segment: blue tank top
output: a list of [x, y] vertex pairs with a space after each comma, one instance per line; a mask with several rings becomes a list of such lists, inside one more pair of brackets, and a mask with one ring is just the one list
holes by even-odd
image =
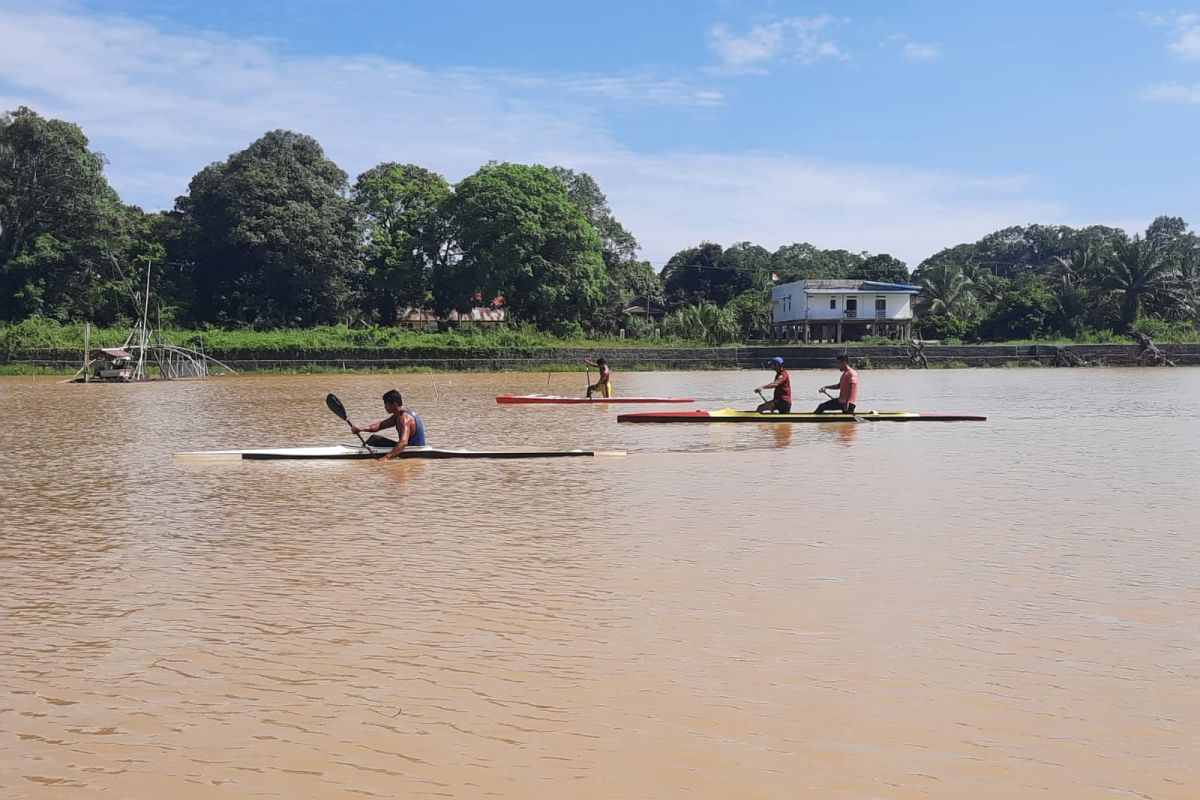
[[402, 413], [410, 415], [414, 421], [415, 429], [408, 442], [408, 446], [418, 446], [422, 447], [426, 446], [425, 434], [422, 421], [416, 413], [407, 407], [403, 407]]

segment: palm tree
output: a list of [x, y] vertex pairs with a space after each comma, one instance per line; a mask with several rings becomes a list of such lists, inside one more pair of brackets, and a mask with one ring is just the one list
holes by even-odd
[[919, 278], [921, 289], [917, 302], [933, 315], [942, 314], [962, 317], [974, 308], [977, 302], [973, 290], [973, 283], [964, 273], [960, 266], [947, 263], [942, 263], [921, 272]]
[[1119, 297], [1122, 321], [1127, 329], [1135, 321], [1141, 312], [1144, 301], [1158, 296], [1167, 299], [1179, 300], [1176, 291], [1179, 287], [1180, 271], [1178, 261], [1173, 258], [1167, 249], [1157, 246], [1151, 241], [1136, 235], [1130, 239], [1115, 242], [1111, 256], [1104, 266], [1101, 285]]
[[1084, 327], [1090, 305], [1089, 278], [1098, 272], [1100, 260], [1095, 249], [1088, 244], [1064, 257], [1053, 256], [1047, 275], [1047, 285], [1058, 305], [1060, 329], [1073, 338], [1078, 336]]

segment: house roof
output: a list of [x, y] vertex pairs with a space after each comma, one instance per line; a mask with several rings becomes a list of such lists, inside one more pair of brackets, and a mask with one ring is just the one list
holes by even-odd
[[888, 294], [892, 293], [901, 294], [912, 294], [919, 293], [920, 289], [918, 287], [896, 288], [884, 288], [870, 286], [863, 288], [821, 289], [814, 289], [804, 288], [803, 291], [807, 294], [845, 294], [849, 293], [874, 294]]
[[839, 294], [859, 292], [864, 293], [916, 293], [920, 292], [920, 287], [908, 284], [874, 281], [843, 279], [813, 279], [794, 282], [805, 292], [809, 294]]

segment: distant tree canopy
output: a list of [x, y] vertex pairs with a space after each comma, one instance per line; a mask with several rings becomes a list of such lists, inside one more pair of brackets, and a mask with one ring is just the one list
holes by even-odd
[[302, 326], [335, 322], [348, 296], [348, 280], [360, 241], [353, 208], [347, 197], [347, 175], [327, 158], [313, 137], [276, 129], [225, 160], [206, 167], [191, 180], [188, 194], [178, 199], [176, 206], [190, 230], [191, 282], [196, 295], [191, 309], [192, 319], [261, 326]]
[[455, 251], [441, 286], [448, 291], [451, 305], [459, 310], [500, 297], [514, 318], [550, 327], [582, 318], [601, 304], [605, 273], [600, 238], [579, 209], [572, 203], [559, 179], [548, 168], [505, 163], [487, 165], [458, 184], [447, 205], [447, 223]]
[[199, 325], [274, 327], [332, 323], [392, 325], [410, 306], [443, 312], [501, 301], [513, 319], [553, 330], [611, 333], [628, 327], [649, 336], [655, 323], [624, 314], [632, 297], [646, 296], [673, 311], [662, 327], [716, 343], [759, 336], [769, 325], [769, 288], [774, 280], [845, 279], [917, 284], [918, 324], [923, 336], [984, 340], [1189, 329], [1200, 323], [1200, 240], [1181, 217], [1159, 216], [1140, 234], [1103, 226], [1015, 225], [926, 257], [911, 275], [906, 264], [893, 256], [791, 243], [772, 252], [747, 240], [724, 247], [708, 240], [674, 253], [660, 274], [638, 256], [638, 240], [617, 219], [594, 177], [568, 168], [491, 162], [452, 187], [442, 176], [417, 164], [388, 161], [369, 168], [349, 186], [346, 175], [311, 137], [291, 131], [273, 130], [228, 158], [199, 170], [171, 212], [150, 214], [123, 204], [104, 176], [105, 161], [77, 126], [21, 107], [0, 117], [0, 323], [32, 318], [110, 323], [133, 316], [145, 265], [150, 264], [162, 317]]
[[431, 276], [436, 266], [444, 264], [448, 242], [444, 208], [451, 194], [450, 186], [443, 177], [419, 166], [382, 163], [364, 172], [357, 178], [353, 191], [354, 206], [363, 232], [356, 296], [368, 318], [386, 325], [395, 324], [400, 313], [407, 307], [428, 308], [433, 301]]
[[1200, 240], [1180, 217], [1158, 217], [1141, 236], [1102, 226], [1075, 229], [1064, 226], [1016, 226], [993, 233], [972, 244], [962, 244], [939, 252], [920, 264], [913, 278], [923, 287], [919, 304], [926, 314], [925, 335], [989, 339], [1034, 338], [1056, 335], [1076, 337], [1087, 330], [1107, 330], [1124, 333], [1139, 329], [1143, 319], [1194, 325], [1200, 306]]
[[24, 106], [0, 118], [0, 318], [12, 320], [38, 315], [62, 321], [84, 317], [104, 321], [114, 319], [122, 305], [120, 276], [114, 267], [134, 250], [142, 211], [124, 206], [103, 175], [104, 157], [88, 149], [88, 141], [78, 125], [44, 118]]

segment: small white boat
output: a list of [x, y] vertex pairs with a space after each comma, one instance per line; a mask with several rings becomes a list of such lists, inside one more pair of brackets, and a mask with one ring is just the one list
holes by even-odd
[[[292, 459], [339, 460], [373, 459], [387, 453], [391, 448], [344, 444], [329, 446], [294, 447], [286, 448], [202, 451], [173, 453], [172, 460], [183, 461], [285, 460]], [[408, 447], [397, 457], [401, 459], [523, 459], [577, 457], [621, 457], [626, 455], [625, 451], [551, 450], [484, 450], [450, 449], [430, 447]]]

